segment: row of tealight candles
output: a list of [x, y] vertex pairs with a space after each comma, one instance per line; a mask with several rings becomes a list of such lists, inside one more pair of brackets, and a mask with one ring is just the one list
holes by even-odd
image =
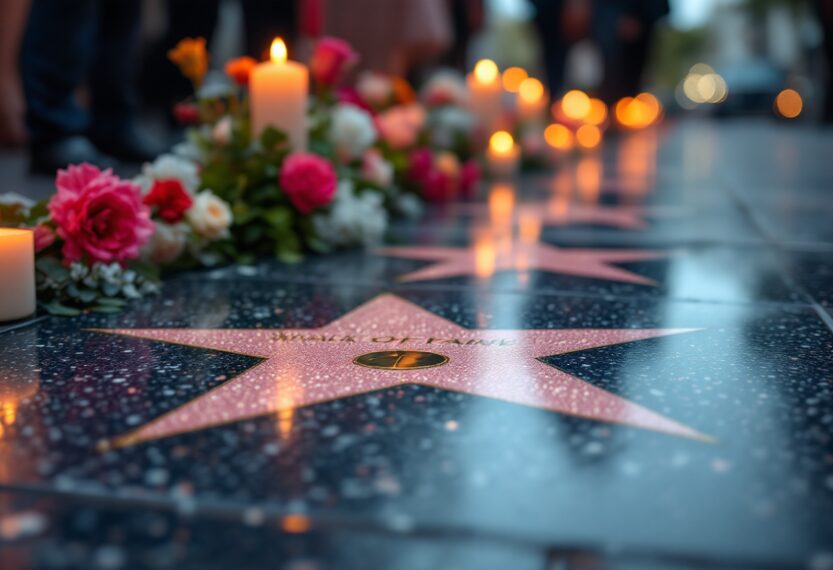
[[530, 76], [522, 67], [509, 67], [501, 73], [494, 61], [486, 59], [478, 61], [467, 79], [470, 94], [471, 110], [483, 130], [491, 134], [487, 151], [488, 168], [492, 175], [502, 177], [514, 175], [518, 171], [522, 151], [506, 127], [504, 111], [506, 105], [513, 109], [517, 124], [540, 133], [554, 158], [575, 150], [592, 151], [600, 146], [606, 128], [613, 122], [625, 129], [632, 130], [648, 127], [661, 118], [662, 108], [658, 100], [649, 93], [623, 98], [610, 111], [604, 102], [577, 89], [571, 90], [550, 104], [549, 95], [540, 80]]

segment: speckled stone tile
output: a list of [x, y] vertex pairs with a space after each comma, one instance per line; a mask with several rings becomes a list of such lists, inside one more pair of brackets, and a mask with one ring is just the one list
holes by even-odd
[[[622, 275], [585, 275], [570, 266], [557, 270], [537, 269], [528, 261], [518, 258], [517, 269], [505, 270], [496, 269], [492, 275], [479, 275], [476, 267], [466, 275], [449, 275], [410, 281], [411, 276], [419, 278], [419, 272], [436, 266], [443, 259], [410, 259], [407, 254], [383, 255], [378, 249], [368, 253], [347, 252], [328, 256], [312, 256], [297, 264], [266, 261], [250, 266], [224, 268], [209, 272], [183, 275], [178, 278], [192, 280], [215, 279], [279, 280], [342, 284], [346, 283], [385, 286], [394, 290], [401, 288], [466, 288], [507, 292], [560, 292], [578, 295], [609, 297], [626, 297], [742, 303], [756, 302], [807, 303], [808, 297], [785, 281], [785, 268], [778, 263], [778, 257], [767, 249], [712, 246], [660, 247], [627, 247], [655, 259], [605, 262], [604, 269], [612, 269]], [[449, 242], [436, 234], [427, 236], [423, 242], [415, 240], [407, 243], [419, 246], [456, 248], [473, 247], [475, 257], [480, 246], [467, 240]], [[564, 245], [562, 251], [587, 250], [594, 252], [615, 252], [624, 248]]]
[[[162, 295], [116, 316], [88, 315], [75, 319], [47, 319], [0, 335], [5, 383], [1, 479], [7, 487], [120, 502], [149, 501], [185, 508], [221, 507], [239, 514], [256, 505], [271, 517], [302, 513], [313, 521], [337, 519], [384, 528], [428, 528], [544, 544], [581, 544], [600, 549], [623, 548], [738, 560], [802, 564], [828, 550], [833, 536], [825, 522], [833, 515], [833, 388], [833, 335], [812, 309], [799, 306], [731, 305], [446, 290], [398, 289], [400, 299], [467, 329], [514, 330], [605, 329], [701, 329], [543, 357], [541, 361], [598, 389], [707, 436], [707, 441], [631, 425], [583, 418], [473, 394], [407, 383], [333, 400], [117, 448], [101, 445], [188, 403], [253, 368], [260, 358], [91, 331], [118, 328], [310, 329], [327, 325], [374, 298], [382, 289], [348, 284], [340, 286], [269, 281], [182, 281], [169, 282]], [[327, 360], [310, 356], [304, 372]], [[356, 372], [340, 378], [347, 384], [365, 376]], [[531, 382], [541, 373], [529, 368]]]
[[93, 502], [0, 493], [0, 504], [7, 508], [0, 517], [4, 546], [0, 551], [0, 567], [11, 570], [44, 569], [79, 570], [142, 569], [217, 570], [260, 570], [268, 567], [283, 570], [462, 570], [473, 568], [488, 570], [540, 570], [546, 566], [546, 550], [538, 545], [510, 543], [467, 536], [450, 537], [430, 533], [418, 534], [405, 527], [386, 532], [367, 527], [353, 527], [344, 521], [331, 521], [325, 525], [301, 515], [271, 517], [255, 506], [241, 512], [228, 513], [221, 510], [190, 512], [186, 509], [167, 509], [154, 505], [119, 505], [103, 502]]

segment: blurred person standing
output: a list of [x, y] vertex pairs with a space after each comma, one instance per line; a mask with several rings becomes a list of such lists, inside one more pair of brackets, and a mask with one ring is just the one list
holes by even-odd
[[462, 72], [466, 72], [467, 66], [466, 58], [469, 44], [473, 36], [482, 29], [485, 21], [483, 0], [447, 0], [449, 14], [452, 30], [452, 41], [450, 49], [443, 58], [446, 65]]
[[[140, 21], [141, 2], [104, 0], [33, 0], [22, 44], [21, 70], [27, 106], [26, 121], [29, 130], [32, 172], [51, 173], [70, 163], [88, 162], [102, 166], [111, 166], [117, 159], [132, 162], [150, 161], [161, 150], [138, 133], [134, 118], [136, 94], [133, 87], [133, 74]], [[89, 105], [82, 107], [76, 97], [82, 85], [89, 89]]]
[[593, 6], [591, 0], [531, 0], [535, 10], [534, 21], [538, 30], [543, 53], [543, 59], [548, 90], [556, 97], [564, 91], [564, 84], [568, 51], [573, 45], [587, 36], [590, 30]]
[[814, 4], [822, 31], [822, 37], [824, 54], [826, 61], [825, 69], [826, 73], [824, 99], [821, 121], [825, 123], [833, 123], [833, 0], [815, 0]]
[[[188, 96], [192, 89], [190, 84], [168, 60], [167, 53], [183, 38], [203, 37], [210, 43], [218, 26], [221, 0], [166, 0], [165, 5], [167, 26], [162, 37], [148, 48], [143, 62], [140, 82], [145, 102], [169, 111], [175, 103]], [[260, 60], [268, 57], [268, 51], [274, 37], [279, 36], [283, 38], [291, 50], [296, 39], [299, 15], [299, 2], [304, 1], [316, 2], [321, 0], [240, 0], [244, 27], [244, 48], [246, 54]]]
[[29, 9], [29, 0], [0, 0], [0, 13], [3, 17], [0, 21], [0, 83], [3, 87], [0, 93], [0, 146], [20, 146], [26, 141], [25, 118], [25, 105], [18, 65], [21, 42]]
[[604, 77], [601, 89], [602, 98], [610, 104], [625, 96], [633, 96], [640, 91], [644, 72], [650, 55], [653, 36], [657, 21], [669, 13], [670, 9], [668, 0], [595, 0], [594, 13], [594, 30], [604, 63]]
[[452, 30], [446, 0], [352, 0], [348, 2], [337, 0], [327, 0], [324, 4], [325, 23], [324, 30], [326, 34], [342, 38], [349, 42], [361, 56], [359, 67], [404, 77], [418, 65], [429, 64], [440, 58], [452, 44]]

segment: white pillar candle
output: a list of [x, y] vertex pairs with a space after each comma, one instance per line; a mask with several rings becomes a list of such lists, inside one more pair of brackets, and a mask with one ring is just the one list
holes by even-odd
[[0, 228], [0, 321], [8, 321], [24, 318], [34, 313], [36, 308], [34, 253], [34, 235], [32, 230]]
[[499, 121], [501, 112], [503, 91], [497, 66], [492, 60], [479, 60], [474, 69], [467, 77], [467, 81], [470, 94], [470, 107], [480, 126], [488, 132], [492, 132], [494, 125]]
[[520, 148], [514, 141], [510, 133], [506, 131], [497, 131], [491, 136], [487, 153], [487, 160], [490, 173], [496, 177], [510, 177], [514, 175], [518, 172], [520, 160]]
[[307, 104], [309, 79], [307, 66], [297, 62], [287, 61], [287, 53], [285, 43], [279, 38], [273, 42], [270, 52], [272, 61], [257, 64], [250, 75], [250, 97], [251, 131], [253, 137], [259, 137], [266, 128], [270, 126], [286, 133], [288, 137], [290, 146], [293, 151], [305, 151], [307, 147]]

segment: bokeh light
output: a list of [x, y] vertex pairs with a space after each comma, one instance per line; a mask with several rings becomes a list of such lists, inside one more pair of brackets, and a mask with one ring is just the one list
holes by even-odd
[[504, 89], [509, 92], [516, 93], [518, 92], [523, 81], [528, 78], [528, 74], [523, 68], [517, 67], [509, 67], [502, 73], [502, 84]]
[[575, 136], [577, 142], [582, 148], [589, 149], [593, 149], [599, 145], [602, 137], [600, 129], [596, 125], [585, 124], [577, 129]]
[[590, 98], [590, 107], [589, 111], [583, 120], [589, 124], [598, 126], [604, 123], [607, 117], [608, 112], [606, 104], [602, 100], [595, 98]]
[[777, 96], [775, 100], [775, 108], [777, 113], [783, 117], [789, 119], [793, 119], [797, 117], [801, 114], [803, 107], [803, 101], [801, 95], [794, 89], [787, 88], [781, 91]]
[[614, 111], [617, 122], [622, 126], [632, 129], [638, 129], [647, 127], [656, 122], [659, 118], [662, 112], [662, 106], [656, 97], [648, 92], [638, 94], [636, 97], [626, 97], [617, 102]]
[[574, 120], [583, 120], [589, 113], [591, 109], [591, 101], [587, 94], [579, 90], [571, 90], [564, 95], [561, 101], [561, 107], [565, 116]]
[[574, 145], [574, 140], [573, 133], [565, 126], [554, 122], [545, 128], [544, 133], [545, 140], [549, 146], [555, 149], [563, 151], [567, 151], [572, 149]]
[[529, 77], [521, 82], [518, 90], [518, 94], [520, 98], [529, 103], [534, 103], [540, 100], [544, 95], [544, 87], [541, 81], [535, 78]]
[[506, 131], [498, 131], [491, 135], [489, 143], [490, 148], [495, 152], [499, 154], [505, 154], [510, 152], [514, 145], [514, 140], [511, 134]]
[[728, 96], [728, 87], [724, 78], [718, 74], [709, 66], [703, 63], [700, 63], [693, 66], [681, 83], [680, 89], [687, 100], [695, 104], [715, 104], [723, 102]]
[[474, 75], [478, 82], [485, 84], [492, 83], [497, 80], [499, 72], [497, 65], [494, 61], [487, 59], [482, 59], [477, 62], [474, 68]]

